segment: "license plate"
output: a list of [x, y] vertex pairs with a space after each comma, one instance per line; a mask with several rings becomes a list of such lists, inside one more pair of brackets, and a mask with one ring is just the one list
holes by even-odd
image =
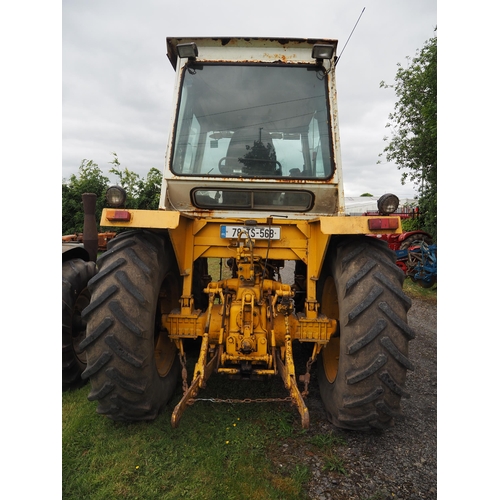
[[222, 225], [220, 228], [220, 234], [221, 238], [237, 238], [241, 232], [246, 232], [251, 239], [279, 240], [281, 236], [281, 228], [276, 226], [240, 226]]

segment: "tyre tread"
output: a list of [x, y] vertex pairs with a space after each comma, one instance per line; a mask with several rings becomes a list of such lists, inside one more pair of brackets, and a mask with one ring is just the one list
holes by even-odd
[[379, 318], [376, 322], [368, 331], [363, 337], [347, 346], [347, 354], [353, 354], [370, 343], [385, 329], [387, 325], [387, 321], [381, 318]]
[[87, 350], [89, 363], [83, 375], [90, 380], [92, 389], [87, 398], [98, 402], [97, 412], [117, 421], [138, 421], [154, 419], [172, 396], [180, 368], [177, 355], [169, 372], [162, 378], [157, 371], [154, 347], [155, 323], [158, 295], [164, 277], [170, 276], [167, 289], [172, 292], [174, 299], [181, 297], [180, 278], [171, 244], [166, 238], [166, 233], [159, 235], [147, 230], [133, 230], [119, 235], [109, 242], [108, 250], [98, 260], [99, 272], [92, 284], [92, 301], [85, 311], [88, 320], [87, 337], [83, 343]]
[[399, 350], [392, 340], [388, 337], [381, 337], [380, 342], [391, 355], [395, 359], [403, 366], [407, 369], [413, 371], [414, 367], [410, 360]]
[[113, 314], [116, 319], [132, 333], [138, 337], [143, 337], [143, 330], [138, 326], [134, 322], [125, 312], [119, 301], [113, 300], [108, 305], [109, 309]]
[[[75, 307], [82, 293], [89, 293], [84, 290], [90, 290], [88, 284], [97, 272], [95, 261], [85, 261], [79, 258], [64, 261], [62, 264], [62, 387], [63, 391], [80, 387], [85, 381], [80, 377], [85, 367], [84, 360], [81, 355], [75, 351], [73, 324]], [[80, 316], [83, 322], [84, 317], [82, 312]]]
[[369, 377], [375, 373], [383, 366], [387, 363], [387, 357], [384, 353], [379, 353], [376, 358], [372, 360], [372, 362], [361, 369], [354, 372], [348, 373], [346, 377], [348, 384], [354, 384], [359, 382]]
[[374, 303], [377, 299], [384, 291], [382, 287], [376, 285], [371, 288], [369, 293], [365, 296], [361, 302], [357, 303], [353, 309], [348, 313], [348, 318], [349, 322], [353, 321]]
[[331, 383], [324, 372], [323, 355], [334, 355], [334, 350], [323, 350], [319, 358], [319, 374], [320, 390], [330, 421], [339, 427], [356, 430], [386, 429], [394, 424], [394, 420], [401, 417], [400, 398], [409, 396], [405, 388], [406, 371], [414, 368], [407, 354], [408, 342], [415, 337], [415, 333], [408, 325], [406, 315], [411, 306], [411, 299], [401, 290], [405, 275], [396, 264], [395, 254], [385, 242], [369, 237], [348, 237], [343, 239], [336, 239], [331, 242], [322, 276], [323, 283], [331, 275], [335, 281], [340, 311], [339, 323], [340, 331], [340, 357], [336, 379]]
[[106, 336], [105, 342], [122, 360], [131, 365], [139, 369], [144, 364], [144, 360], [140, 359], [136, 356], [123, 344], [113, 335]]

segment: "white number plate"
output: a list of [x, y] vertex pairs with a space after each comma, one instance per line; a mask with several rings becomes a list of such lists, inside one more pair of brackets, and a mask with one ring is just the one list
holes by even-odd
[[247, 232], [251, 239], [264, 239], [279, 240], [281, 236], [281, 228], [276, 226], [230, 226], [222, 225], [220, 228], [220, 234], [221, 238], [237, 238], [239, 234], [243, 231]]

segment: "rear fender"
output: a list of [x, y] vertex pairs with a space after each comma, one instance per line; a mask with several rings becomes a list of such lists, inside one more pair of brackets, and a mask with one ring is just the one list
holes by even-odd
[[90, 261], [89, 253], [85, 249], [82, 244], [77, 243], [67, 242], [68, 243], [62, 242], [62, 262], [64, 262], [73, 259], [81, 259], [85, 261]]
[[411, 236], [418, 234], [423, 235], [421, 236], [426, 236], [432, 239], [432, 236], [428, 233], [424, 231], [418, 230], [414, 230], [416, 231], [411, 231], [402, 233], [399, 237], [399, 241], [402, 242], [404, 241]]

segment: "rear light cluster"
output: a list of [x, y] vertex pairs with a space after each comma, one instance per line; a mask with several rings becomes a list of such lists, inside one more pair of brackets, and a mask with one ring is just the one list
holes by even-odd
[[399, 227], [399, 219], [395, 217], [389, 218], [374, 218], [368, 220], [368, 225], [370, 230], [396, 229]]
[[106, 213], [106, 219], [110, 221], [122, 221], [129, 222], [131, 219], [131, 214], [129, 211], [125, 210], [108, 210]]
[[106, 199], [108, 206], [112, 207], [112, 210], [107, 210], [106, 215], [106, 219], [111, 222], [129, 222], [131, 219], [131, 213], [124, 208], [127, 196], [125, 190], [120, 186], [110, 186], [106, 192]]

